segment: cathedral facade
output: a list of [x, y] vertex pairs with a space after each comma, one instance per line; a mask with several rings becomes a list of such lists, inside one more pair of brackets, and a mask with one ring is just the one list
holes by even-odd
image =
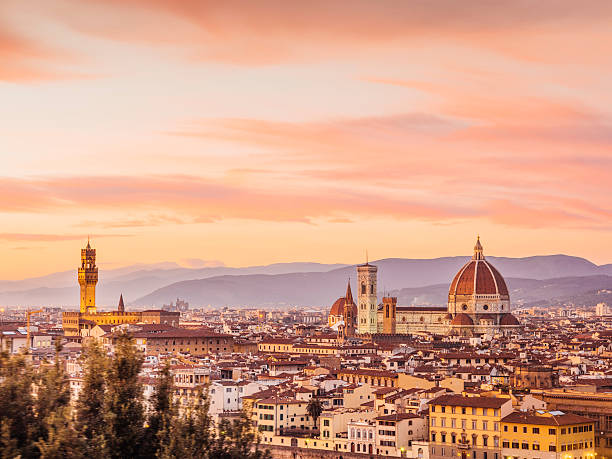
[[[519, 321], [511, 314], [509, 293], [504, 278], [484, 257], [482, 245], [478, 239], [474, 248], [473, 257], [457, 272], [450, 285], [446, 307], [435, 307], [399, 306], [395, 297], [383, 297], [380, 304], [377, 299], [377, 267], [368, 263], [357, 266], [358, 296], [356, 305], [357, 313], [352, 320], [346, 321], [347, 314], [340, 314], [341, 309], [337, 307], [330, 312], [330, 326], [334, 312], [333, 322], [343, 325], [337, 328], [342, 337], [349, 337], [348, 330], [355, 330], [356, 335], [426, 333], [468, 336], [494, 335], [500, 333], [511, 333], [521, 328]], [[346, 296], [339, 299], [334, 304], [347, 304]]]

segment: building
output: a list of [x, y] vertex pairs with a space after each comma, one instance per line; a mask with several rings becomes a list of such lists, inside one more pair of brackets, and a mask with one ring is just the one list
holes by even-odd
[[594, 422], [595, 434], [595, 451], [600, 459], [612, 457], [612, 393], [586, 393], [578, 391], [565, 389], [553, 389], [555, 390], [537, 391], [531, 392], [535, 397], [546, 402], [548, 410], [557, 410], [567, 413], [576, 414], [590, 419]]
[[545, 365], [533, 365], [523, 364], [514, 367], [514, 373], [511, 379], [511, 384], [513, 388], [520, 389], [551, 389], [559, 386], [559, 374], [551, 366]]
[[281, 435], [292, 433], [297, 433], [310, 430], [315, 429], [314, 420], [308, 415], [307, 408], [309, 402], [290, 397], [271, 397], [255, 401], [253, 408], [253, 420], [258, 429], [264, 437], [268, 436]]
[[357, 307], [354, 302], [349, 280], [345, 296], [337, 299], [331, 307], [328, 317], [328, 326], [333, 329], [338, 331], [339, 336], [344, 339], [355, 335], [356, 322], [357, 318]]
[[97, 312], [95, 297], [95, 291], [98, 278], [98, 268], [96, 264], [96, 249], [91, 248], [89, 239], [86, 248], [81, 250], [81, 264], [78, 270], [78, 280], [80, 287], [80, 308], [79, 312], [67, 311], [62, 312], [62, 327], [66, 336], [78, 336], [89, 335], [92, 329], [97, 325], [114, 325], [144, 323], [167, 324], [174, 326], [179, 326], [180, 312], [175, 312], [159, 310], [135, 311], [126, 311], [122, 295], [120, 297], [117, 310], [105, 312]]
[[359, 265], [357, 268], [358, 294], [358, 334], [374, 334], [378, 333], [378, 311], [377, 288], [377, 267], [366, 262], [364, 265]]
[[428, 428], [426, 419], [415, 414], [407, 413], [397, 413], [389, 415], [380, 416], [375, 419], [376, 425], [376, 453], [383, 455], [393, 455], [397, 450], [402, 454], [411, 448], [413, 441], [418, 440], [426, 440], [428, 435]]
[[502, 419], [513, 411], [511, 398], [477, 397], [470, 397], [459, 395], [443, 395], [428, 402], [430, 409], [429, 419], [430, 457], [437, 459], [460, 456], [464, 459], [501, 459], [500, 452], [501, 433], [500, 428]]
[[594, 441], [594, 424], [593, 420], [573, 414], [568, 414], [558, 411], [549, 412], [543, 411], [513, 412], [502, 419], [502, 457], [520, 457], [524, 459], [556, 459], [560, 456], [564, 459], [595, 458]]
[[98, 269], [96, 265], [96, 249], [91, 248], [89, 238], [88, 240], [86, 248], [81, 250], [81, 265], [78, 270], [78, 280], [80, 287], [80, 313], [96, 313], [95, 298], [95, 290], [98, 279]]
[[596, 306], [595, 311], [595, 315], [598, 316], [611, 316], [612, 314], [612, 308], [605, 303], [598, 303]]
[[[458, 335], [466, 337], [499, 334], [509, 334], [521, 330], [521, 324], [511, 313], [509, 292], [503, 277], [484, 257], [483, 248], [478, 237], [474, 249], [473, 257], [455, 275], [450, 285], [446, 307], [422, 306], [403, 306], [397, 304], [397, 297], [384, 297], [379, 305], [377, 298], [377, 267], [368, 263], [357, 266], [358, 293], [357, 310], [357, 333], [361, 335], [430, 333]], [[336, 323], [340, 317], [340, 298], [330, 310], [329, 323]]]
[[159, 331], [145, 331], [135, 332], [133, 335], [138, 345], [145, 350], [146, 355], [157, 355], [161, 353], [184, 354], [188, 353], [194, 356], [204, 356], [214, 353], [232, 353], [234, 336], [221, 334], [205, 328], [195, 329], [172, 328], [167, 330]]

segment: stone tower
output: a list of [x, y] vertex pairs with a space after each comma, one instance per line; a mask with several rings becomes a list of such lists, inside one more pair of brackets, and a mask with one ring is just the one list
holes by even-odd
[[78, 280], [80, 287], [80, 313], [96, 313], [95, 298], [95, 290], [98, 279], [98, 269], [96, 265], [96, 250], [91, 248], [89, 239], [86, 248], [81, 250], [81, 265], [78, 270]]
[[377, 333], [377, 267], [366, 262], [366, 264], [357, 266], [358, 296], [358, 334], [373, 334]]
[[397, 301], [397, 297], [383, 297], [383, 333], [392, 335], [396, 334], [396, 317]]
[[354, 316], [354, 302], [350, 285], [350, 279], [348, 283], [344, 306], [343, 317], [345, 325], [344, 326], [344, 335], [346, 338], [355, 336], [355, 322], [356, 318]]

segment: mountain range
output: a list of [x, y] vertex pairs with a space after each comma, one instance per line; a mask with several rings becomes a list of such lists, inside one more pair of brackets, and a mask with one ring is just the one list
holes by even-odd
[[[190, 302], [192, 307], [211, 306], [317, 306], [330, 305], [345, 292], [347, 280], [352, 278], [352, 289], [356, 274], [355, 265], [307, 263], [285, 263], [239, 268], [226, 267], [184, 268], [172, 262], [152, 265], [138, 265], [112, 270], [101, 270], [97, 293], [97, 302], [101, 309], [114, 307], [121, 293], [130, 307], [158, 307], [179, 297]], [[525, 305], [566, 303], [585, 304], [610, 300], [608, 291], [612, 291], [612, 264], [598, 266], [583, 258], [564, 255], [550, 255], [520, 258], [486, 257], [506, 278], [513, 303]], [[459, 256], [430, 259], [410, 259], [390, 258], [371, 262], [379, 267], [378, 285], [380, 294], [387, 293], [398, 297], [399, 304], [445, 304], [449, 284], [456, 273], [470, 257]], [[79, 296], [75, 270], [17, 281], [0, 281], [0, 304], [11, 306], [51, 306], [76, 307]]]

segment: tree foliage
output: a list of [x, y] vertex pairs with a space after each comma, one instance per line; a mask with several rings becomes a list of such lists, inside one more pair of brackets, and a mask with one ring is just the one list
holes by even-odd
[[307, 411], [309, 415], [313, 418], [315, 426], [317, 426], [317, 421], [323, 411], [323, 407], [321, 402], [317, 397], [312, 397], [309, 402], [307, 406]]
[[149, 400], [145, 400], [140, 374], [144, 358], [129, 335], [121, 335], [116, 342], [114, 355], [108, 356], [100, 345], [93, 342], [86, 346], [82, 357], [83, 383], [78, 400], [70, 402], [70, 386], [60, 355], [61, 347], [58, 343], [54, 362], [42, 364], [34, 370], [26, 355], [0, 354], [0, 459], [60, 459], [138, 458], [267, 459], [270, 453], [259, 448], [258, 435], [246, 413], [231, 421], [226, 419], [215, 424], [209, 413], [209, 401], [206, 388], [201, 388], [198, 395], [191, 404], [180, 404], [174, 396], [173, 378], [169, 366], [163, 367], [157, 379], [155, 390]]

